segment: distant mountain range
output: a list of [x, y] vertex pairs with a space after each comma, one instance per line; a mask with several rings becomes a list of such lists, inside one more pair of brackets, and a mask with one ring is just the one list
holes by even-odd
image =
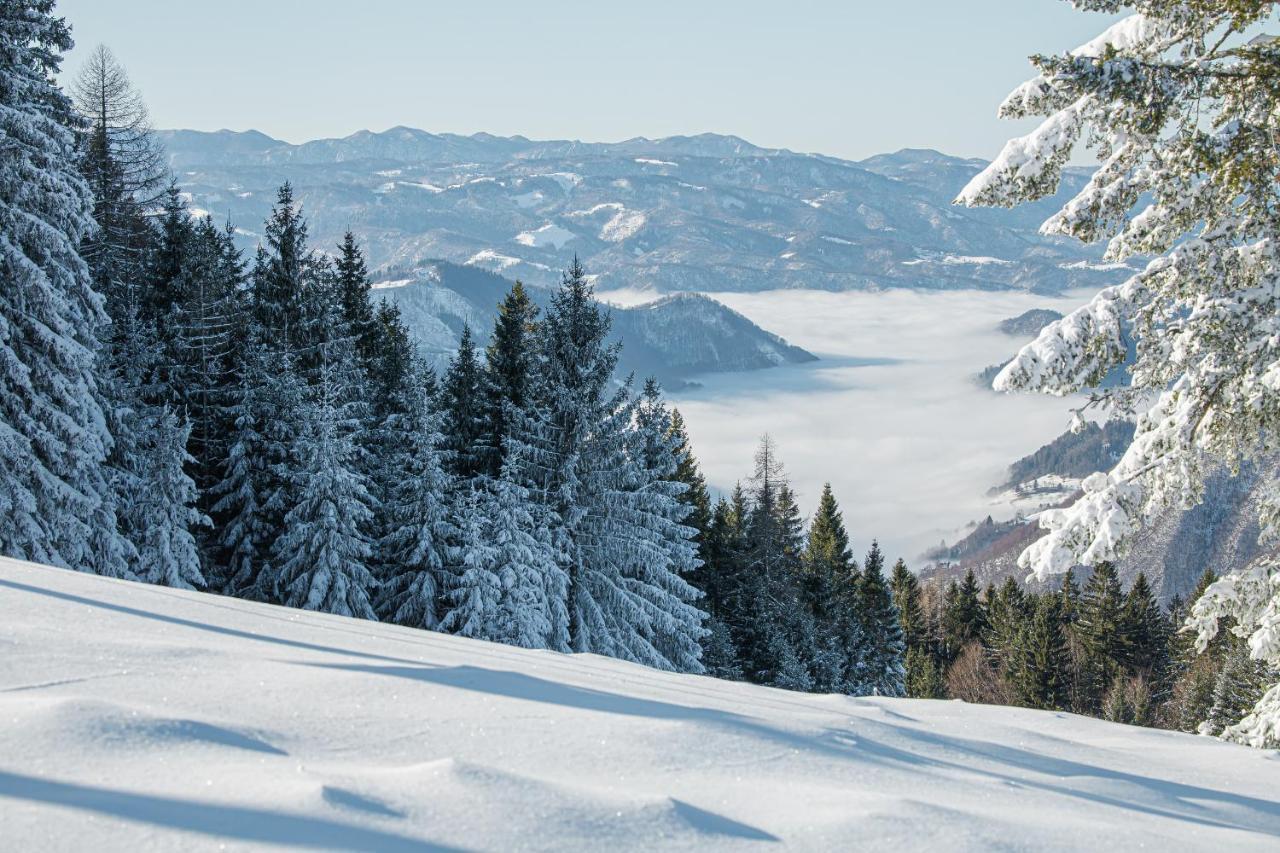
[[[631, 307], [609, 307], [612, 321], [611, 340], [623, 342], [618, 372], [620, 378], [633, 373], [639, 381], [652, 376], [669, 388], [682, 386], [699, 373], [750, 370], [815, 361], [813, 355], [760, 328], [745, 317], [710, 298], [699, 294], [676, 294]], [[395, 302], [424, 355], [439, 369], [443, 367], [455, 351], [464, 325], [470, 326], [480, 346], [488, 344], [498, 304], [513, 282], [488, 271], [435, 260], [415, 268], [411, 275], [389, 273], [374, 284], [373, 296]], [[530, 296], [544, 309], [552, 291], [530, 287]]]
[[[1061, 198], [1006, 210], [970, 210], [950, 205], [951, 198], [985, 163], [914, 149], [857, 161], [758, 147], [736, 137], [710, 134], [606, 143], [531, 140], [521, 137], [439, 135], [404, 127], [294, 145], [254, 132], [167, 130], [159, 135], [192, 209], [230, 218], [248, 246], [256, 242], [280, 183], [290, 179], [306, 210], [316, 245], [334, 246], [349, 226], [365, 241], [372, 266], [412, 269], [438, 259], [500, 273], [536, 285], [551, 285], [575, 253], [603, 288], [626, 287], [673, 291], [751, 291], [782, 288], [871, 289], [888, 287], [1017, 289], [1047, 292], [1111, 283], [1125, 271], [1099, 261], [1099, 248], [1039, 235], [1037, 229]], [[1087, 181], [1087, 170], [1067, 169], [1066, 192]]]

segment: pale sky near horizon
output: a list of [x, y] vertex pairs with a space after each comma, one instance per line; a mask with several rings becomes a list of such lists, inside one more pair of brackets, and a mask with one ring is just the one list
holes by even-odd
[[63, 79], [74, 74], [87, 51], [100, 42], [112, 48], [142, 92], [157, 128], [255, 129], [292, 142], [405, 125], [432, 131], [607, 141], [709, 131], [736, 134], [757, 144], [856, 159], [905, 147], [930, 147], [963, 156], [993, 157], [1005, 139], [1026, 127], [995, 119], [995, 107], [1011, 88], [1032, 74], [1027, 54], [1068, 50], [1098, 34], [1113, 17], [1076, 11], [1065, 0], [796, 0], [783, 4], [753, 0], [651, 0], [640, 5], [575, 0], [442, 2], [419, 0], [59, 0], [58, 11], [70, 20], [78, 47], [65, 59]]

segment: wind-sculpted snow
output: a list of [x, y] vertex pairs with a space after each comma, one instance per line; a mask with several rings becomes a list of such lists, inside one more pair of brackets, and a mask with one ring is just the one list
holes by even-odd
[[[161, 134], [179, 180], [195, 205], [253, 232], [266, 215], [276, 186], [288, 178], [305, 206], [316, 244], [336, 245], [346, 227], [357, 225], [374, 268], [392, 264], [411, 269], [435, 258], [479, 267], [535, 285], [554, 283], [575, 252], [603, 289], [645, 287], [665, 291], [754, 291], [788, 288], [843, 290], [887, 287], [1016, 289], [1049, 292], [1114, 282], [1116, 271], [1095, 269], [1101, 251], [1037, 231], [1053, 208], [1048, 205], [1015, 211], [955, 210], [949, 200], [986, 164], [927, 151], [906, 150], [856, 163], [823, 156], [760, 148], [733, 137], [715, 136], [589, 143], [436, 134], [399, 128], [294, 146], [253, 133], [170, 131]], [[1068, 189], [1078, 191], [1089, 178], [1086, 171], [1067, 169]], [[245, 235], [240, 242], [250, 249], [257, 239]]]
[[136, 584], [0, 559], [0, 821], [5, 849], [314, 849], [427, 850], [856, 849], [933, 850], [1047, 849], [1272, 850], [1280, 839], [1274, 755], [1195, 736], [1121, 726], [1067, 714], [936, 701], [815, 696], [661, 672], [602, 658], [520, 650], [461, 638]]

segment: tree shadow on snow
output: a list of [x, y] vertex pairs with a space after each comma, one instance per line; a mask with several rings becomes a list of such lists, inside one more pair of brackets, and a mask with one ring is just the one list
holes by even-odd
[[80, 810], [150, 825], [251, 843], [333, 850], [376, 850], [394, 853], [423, 853], [427, 851], [449, 851], [457, 849], [377, 829], [350, 825], [319, 817], [128, 792], [44, 779], [0, 771], [0, 796]]
[[70, 593], [46, 589], [10, 580], [0, 579], [0, 587], [7, 587], [23, 592], [40, 595], [124, 614], [226, 636], [263, 642], [321, 653], [367, 659], [406, 663], [417, 663], [408, 659], [288, 639], [256, 632], [232, 628], [154, 612], [119, 604], [110, 603]]
[[[1130, 811], [1138, 811], [1173, 820], [1280, 836], [1280, 803], [1213, 789], [1047, 756], [1029, 750], [937, 734], [907, 726], [862, 719], [858, 730], [831, 730], [819, 736], [798, 735], [731, 712], [682, 705], [558, 683], [516, 672], [468, 666], [443, 667], [358, 664], [302, 663], [307, 666], [383, 675], [569, 708], [652, 719], [697, 721], [766, 739], [796, 750], [822, 754], [838, 760], [876, 761], [919, 771], [927, 767], [980, 776], [1014, 786], [1021, 786]], [[1085, 777], [1122, 784], [1132, 791], [1106, 792], [1073, 788], [1051, 780]], [[922, 746], [918, 753], [866, 737], [865, 731], [878, 727]], [[1019, 775], [940, 757], [950, 752], [1006, 766]]]

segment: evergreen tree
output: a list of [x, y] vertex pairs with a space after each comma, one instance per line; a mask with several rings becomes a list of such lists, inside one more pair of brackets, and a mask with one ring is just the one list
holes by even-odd
[[448, 588], [446, 570], [449, 543], [455, 534], [449, 511], [449, 480], [444, 467], [443, 435], [440, 430], [440, 414], [433, 408], [432, 378], [426, 365], [414, 359], [408, 378], [392, 393], [398, 401], [384, 417], [382, 429], [384, 462], [379, 496], [384, 524], [378, 551], [384, 577], [377, 599], [377, 612], [382, 619], [404, 625], [428, 629], [437, 628], [440, 618], [440, 603]]
[[859, 604], [868, 650], [864, 660], [867, 668], [866, 681], [877, 695], [904, 696], [904, 663], [905, 649], [899, 616], [883, 574], [884, 559], [877, 542], [873, 541], [871, 548], [864, 561], [859, 582]]
[[1154, 596], [1144, 573], [1139, 572], [1126, 596], [1123, 632], [1128, 636], [1130, 645], [1130, 668], [1136, 674], [1142, 674], [1159, 701], [1165, 697], [1170, 668], [1169, 649], [1170, 625]]
[[700, 547], [700, 555], [705, 561], [705, 555], [701, 553], [701, 546], [707, 536], [711, 523], [712, 506], [705, 479], [694, 456], [683, 418], [678, 410], [673, 408], [670, 417], [670, 437], [678, 463], [674, 475], [674, 481], [684, 484], [685, 488], [680, 497], [681, 502], [688, 507], [688, 514], [683, 523], [697, 532], [696, 540]]
[[936, 657], [925, 648], [917, 646], [908, 648], [905, 658], [905, 677], [904, 681], [905, 695], [914, 698], [939, 699], [946, 698], [946, 684], [942, 669]]
[[1009, 681], [1019, 702], [1033, 708], [1055, 709], [1065, 707], [1068, 701], [1071, 678], [1065, 630], [1064, 606], [1059, 595], [1041, 595], [1035, 601], [1030, 619], [1022, 624], [1007, 661]]
[[[504, 444], [518, 431], [526, 428], [527, 411], [532, 402], [534, 381], [533, 372], [537, 355], [534, 338], [537, 309], [518, 280], [500, 305], [485, 359], [483, 379], [482, 420], [482, 436], [477, 440], [484, 457], [484, 470], [491, 476], [498, 476], [502, 466]], [[509, 423], [507, 415], [514, 415], [521, 423]]]
[[944, 649], [948, 659], [953, 660], [968, 643], [980, 640], [986, 630], [986, 621], [975, 574], [969, 569], [960, 585], [953, 583], [948, 587], [944, 601], [942, 623]]
[[[353, 344], [347, 337], [323, 341], [318, 354], [318, 380], [303, 411], [303, 426], [295, 452], [294, 500], [284, 517], [283, 533], [273, 546], [275, 564], [279, 567], [275, 586], [287, 606], [370, 619], [376, 619], [370, 600], [376, 582], [369, 568], [373, 552], [366, 533], [373, 516], [373, 497], [368, 493], [357, 437], [365, 418], [359, 396], [359, 371]], [[335, 318], [329, 329], [341, 328]]]
[[1254, 708], [1265, 692], [1269, 681], [1265, 663], [1251, 658], [1249, 645], [1245, 641], [1232, 637], [1224, 659], [1213, 686], [1212, 703], [1203, 721], [1198, 727], [1199, 734], [1222, 736], [1228, 728], [1237, 724]]
[[894, 565], [890, 579], [893, 601], [899, 615], [899, 620], [904, 642], [908, 648], [922, 647], [926, 644], [928, 627], [921, 600], [920, 586], [916, 577], [907, 567], [903, 560], [899, 559]]
[[983, 637], [984, 646], [991, 652], [997, 665], [1007, 665], [1014, 654], [1018, 638], [1034, 604], [1030, 608], [1019, 582], [1010, 577], [993, 593], [989, 592], [987, 600], [985, 633]]
[[469, 481], [481, 472], [482, 452], [480, 446], [484, 428], [482, 390], [483, 375], [469, 327], [464, 327], [457, 352], [451, 360], [443, 381], [441, 391], [449, 469], [463, 487], [467, 489]]
[[1084, 673], [1090, 706], [1097, 707], [1102, 700], [1105, 692], [1120, 672], [1126, 670], [1132, 660], [1132, 645], [1127, 628], [1124, 599], [1117, 574], [1112, 564], [1104, 562], [1095, 566], [1092, 574], [1082, 593], [1074, 631], [1079, 638], [1084, 652]]
[[369, 373], [377, 356], [380, 342], [379, 325], [370, 297], [371, 284], [364, 256], [353, 233], [348, 229], [344, 235], [335, 264], [335, 286], [342, 324], [353, 340], [357, 357], [362, 368]]
[[103, 464], [111, 444], [95, 375], [96, 338], [106, 319], [101, 296], [94, 291], [91, 274], [77, 249], [94, 228], [90, 188], [77, 172], [74, 128], [78, 125], [71, 104], [54, 83], [63, 52], [73, 46], [66, 23], [52, 14], [52, 0], [24, 0], [0, 5], [0, 187], [0, 327], [0, 487], [0, 554], [83, 570], [94, 570], [94, 537], [116, 535]]

